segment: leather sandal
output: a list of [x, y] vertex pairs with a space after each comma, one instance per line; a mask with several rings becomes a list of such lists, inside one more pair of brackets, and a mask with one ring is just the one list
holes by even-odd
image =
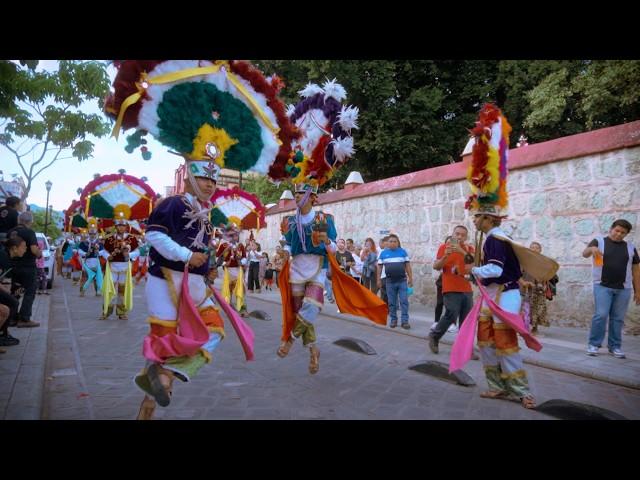
[[163, 368], [157, 364], [152, 364], [147, 370], [147, 376], [148, 376], [152, 393], [155, 400], [160, 406], [165, 407], [170, 404], [171, 396], [172, 393], [171, 388], [173, 377], [172, 372]]
[[320, 350], [315, 346], [313, 345], [309, 347], [310, 353], [309, 374], [316, 374], [319, 370], [319, 364]]
[[294, 339], [289, 339], [288, 341], [284, 342], [283, 341], [277, 350], [277, 355], [281, 358], [283, 358], [287, 356], [292, 347], [294, 343]]
[[536, 404], [535, 399], [532, 394], [528, 394], [521, 398], [521, 402], [524, 408], [529, 409], [534, 409], [536, 408]]
[[509, 393], [504, 391], [490, 390], [480, 393], [480, 397], [484, 398], [501, 399], [505, 399], [509, 398]]

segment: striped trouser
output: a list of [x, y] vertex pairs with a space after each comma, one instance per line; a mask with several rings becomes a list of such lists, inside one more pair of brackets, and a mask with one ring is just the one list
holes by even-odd
[[[515, 330], [491, 315], [490, 310], [483, 304], [478, 325], [478, 345], [487, 380], [490, 390], [507, 392], [518, 397], [522, 397], [529, 393], [528, 380], [524, 369], [522, 357], [519, 352], [517, 334]], [[502, 286], [493, 284], [486, 288], [489, 295], [505, 311], [516, 313], [520, 312], [521, 297], [518, 288], [502, 292]]]

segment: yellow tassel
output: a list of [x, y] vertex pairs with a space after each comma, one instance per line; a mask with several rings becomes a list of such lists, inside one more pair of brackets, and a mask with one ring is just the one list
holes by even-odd
[[238, 276], [234, 292], [236, 297], [236, 308], [239, 312], [244, 302], [244, 278], [243, 269], [240, 265], [238, 271]]
[[110, 304], [112, 300], [115, 295], [115, 288], [110, 267], [110, 262], [107, 262], [103, 284], [102, 292], [103, 298], [103, 314], [106, 315]]
[[222, 288], [221, 293], [226, 302], [229, 303], [230, 301], [231, 296], [230, 287], [230, 276], [227, 267], [224, 267], [224, 271]]

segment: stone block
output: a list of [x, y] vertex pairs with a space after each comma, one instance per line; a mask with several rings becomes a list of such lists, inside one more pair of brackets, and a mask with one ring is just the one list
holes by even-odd
[[584, 219], [576, 222], [575, 225], [575, 230], [578, 235], [590, 235], [594, 232], [595, 226], [595, 221], [592, 219]]
[[524, 180], [526, 189], [534, 189], [538, 187], [540, 182], [539, 178], [540, 176], [539, 172], [533, 169], [529, 169], [524, 172]]
[[559, 217], [554, 220], [553, 230], [555, 238], [570, 238], [572, 234], [571, 223], [570, 219], [566, 217]]
[[629, 149], [627, 156], [626, 169], [626, 174], [629, 176], [635, 176], [640, 175], [640, 148], [635, 148], [633, 149]]
[[552, 163], [552, 170], [554, 174], [555, 179], [555, 183], [559, 185], [568, 183], [572, 181], [569, 165], [569, 161], [560, 161], [562, 162]]
[[544, 187], [552, 185], [555, 183], [555, 175], [550, 164], [547, 164], [539, 168], [540, 182], [540, 187]]
[[457, 183], [453, 183], [448, 186], [448, 200], [451, 201], [457, 200], [461, 198], [462, 198], [462, 186], [460, 182], [455, 182]]
[[576, 198], [572, 199], [570, 194], [566, 192], [562, 191], [553, 193], [551, 198], [549, 198], [549, 202], [551, 212], [556, 214], [561, 213], [568, 212], [576, 203]]
[[452, 212], [453, 208], [451, 203], [448, 203], [441, 206], [441, 220], [444, 222], [451, 222], [452, 220]]
[[527, 197], [523, 195], [511, 199], [511, 205], [516, 216], [519, 217], [526, 215], [527, 211]]
[[536, 238], [550, 238], [552, 234], [552, 223], [550, 219], [546, 217], [536, 220], [536, 225], [535, 230], [536, 234]]
[[583, 182], [587, 182], [591, 180], [591, 163], [587, 157], [582, 159], [574, 160], [572, 167], [573, 173], [573, 177], [576, 181]]
[[444, 185], [439, 185], [436, 187], [437, 201], [439, 203], [444, 203], [448, 201], [448, 191], [446, 186]]
[[429, 220], [434, 223], [440, 221], [440, 207], [438, 206], [434, 206], [429, 208]]
[[453, 221], [457, 223], [461, 223], [464, 221], [465, 217], [464, 201], [458, 201], [453, 204]]
[[508, 176], [507, 181], [507, 187], [509, 192], [514, 192], [523, 190], [524, 176], [524, 171], [518, 171], [513, 173]]
[[532, 235], [533, 227], [533, 220], [530, 218], [525, 218], [518, 223], [515, 227], [513, 234], [515, 238], [521, 241], [530, 239]]
[[620, 185], [616, 185], [612, 192], [611, 199], [613, 206], [618, 207], [627, 207], [631, 206], [633, 201], [634, 187], [635, 182], [633, 183], [628, 183]]
[[605, 206], [605, 201], [607, 197], [605, 190], [601, 189], [593, 194], [588, 204], [588, 208], [598, 210], [602, 210]]
[[543, 193], [536, 193], [529, 198], [529, 210], [530, 214], [535, 215], [540, 215], [545, 211], [547, 202], [547, 194]]

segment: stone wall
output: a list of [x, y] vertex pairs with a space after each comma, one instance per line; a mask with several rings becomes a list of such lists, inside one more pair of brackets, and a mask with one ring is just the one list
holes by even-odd
[[[504, 229], [518, 241], [527, 245], [534, 240], [543, 244], [543, 252], [560, 263], [558, 295], [550, 304], [549, 316], [552, 324], [588, 327], [593, 311], [593, 304], [590, 260], [582, 258], [581, 253], [587, 243], [599, 234], [606, 234], [615, 218], [626, 218], [635, 227], [628, 238], [640, 247], [640, 225], [638, 221], [640, 206], [640, 122], [619, 126], [516, 149], [510, 152], [508, 190], [510, 194], [510, 219], [503, 223]], [[472, 238], [474, 229], [464, 205], [469, 192], [464, 175], [469, 159], [461, 163], [430, 169], [320, 196], [321, 209], [335, 215], [339, 238], [352, 238], [361, 244], [367, 236], [379, 240], [381, 230], [390, 230], [399, 235], [403, 247], [410, 253], [414, 274], [414, 295], [410, 301], [434, 306], [435, 302], [435, 277], [432, 264], [439, 245], [458, 223], [468, 226]], [[280, 236], [279, 227], [282, 216], [293, 214], [293, 202], [270, 209], [267, 215], [268, 227], [256, 236], [266, 252], [273, 252]], [[627, 325], [640, 326], [640, 308], [632, 304], [627, 315]]]

